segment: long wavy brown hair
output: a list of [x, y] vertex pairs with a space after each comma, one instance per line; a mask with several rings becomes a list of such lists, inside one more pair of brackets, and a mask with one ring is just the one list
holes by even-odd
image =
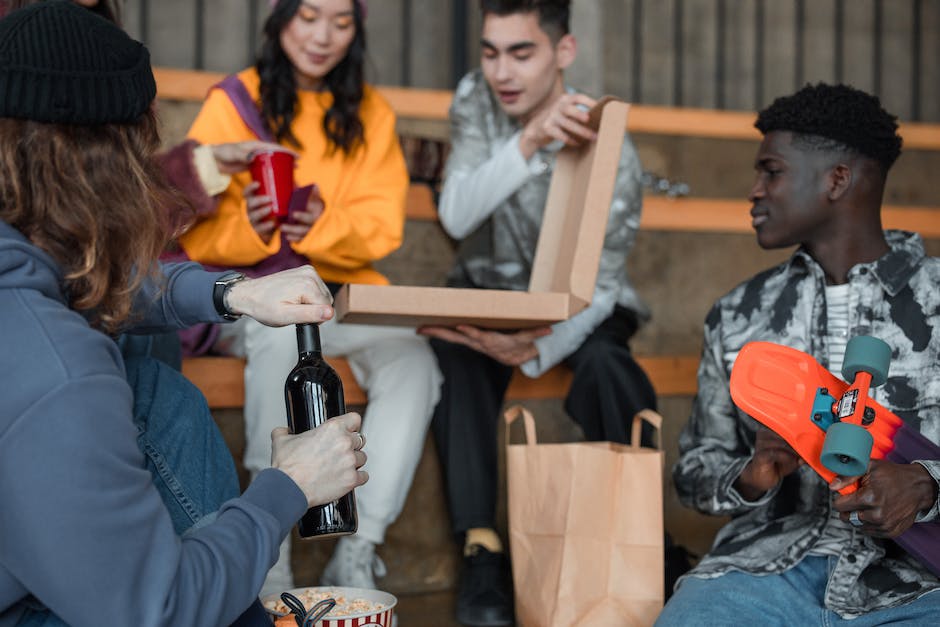
[[136, 123], [87, 126], [43, 123], [13, 119], [0, 119], [0, 217], [61, 264], [70, 307], [83, 313], [93, 326], [107, 333], [117, 333], [130, 314], [133, 298], [147, 276], [157, 277], [156, 259], [163, 248], [172, 228], [163, 208], [173, 202], [174, 195], [152, 158], [159, 144], [158, 122], [151, 108]]

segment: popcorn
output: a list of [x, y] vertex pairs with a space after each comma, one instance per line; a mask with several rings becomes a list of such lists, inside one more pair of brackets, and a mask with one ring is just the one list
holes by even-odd
[[[354, 598], [348, 598], [340, 591], [327, 588], [304, 588], [306, 589], [291, 592], [304, 606], [308, 610], [321, 601], [330, 598], [336, 600], [336, 604], [324, 618], [333, 618], [375, 614], [387, 609], [385, 604], [364, 599]], [[265, 600], [264, 605], [267, 610], [276, 614], [285, 614], [290, 612], [289, 608], [278, 598], [274, 600]]]

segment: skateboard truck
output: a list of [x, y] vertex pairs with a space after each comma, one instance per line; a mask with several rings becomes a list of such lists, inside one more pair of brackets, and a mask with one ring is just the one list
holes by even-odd
[[831, 404], [832, 421], [825, 429], [826, 434], [820, 459], [823, 466], [840, 476], [859, 476], [866, 473], [875, 439], [870, 430], [875, 424], [876, 411], [871, 405], [870, 390], [886, 383], [891, 354], [891, 348], [880, 339], [869, 336], [856, 336], [851, 339], [846, 348], [842, 371], [843, 378], [852, 383], [841, 395], [837, 403]]

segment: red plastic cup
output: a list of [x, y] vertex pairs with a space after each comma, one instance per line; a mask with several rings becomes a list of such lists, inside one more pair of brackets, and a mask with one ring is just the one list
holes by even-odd
[[294, 189], [293, 173], [295, 158], [291, 153], [284, 151], [271, 150], [256, 152], [251, 160], [250, 171], [252, 179], [260, 184], [258, 194], [269, 196], [272, 200], [271, 215], [278, 224], [286, 221], [288, 216], [290, 199]]

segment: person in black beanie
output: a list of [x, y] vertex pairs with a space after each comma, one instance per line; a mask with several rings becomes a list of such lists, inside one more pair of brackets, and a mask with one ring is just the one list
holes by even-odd
[[[192, 140], [186, 140], [161, 152], [157, 158], [169, 183], [182, 193], [165, 209], [183, 223], [194, 213], [196, 217], [213, 212], [217, 204], [217, 195], [226, 189], [233, 174], [248, 170], [254, 152], [282, 148], [267, 142], [253, 141], [208, 145], [202, 145]], [[182, 349], [176, 332], [150, 336], [123, 336], [120, 342], [123, 355], [151, 355], [181, 371], [182, 365]], [[122, 13], [123, 0], [71, 0], [76, 4], [120, 26]], [[0, 0], [0, 17], [11, 11], [29, 6], [46, 0]]]
[[[102, 18], [87, 19], [92, 16], [75, 6], [66, 11], [63, 7], [37, 7], [32, 11], [9, 18], [10, 26], [0, 30], [0, 53], [4, 61], [0, 74], [0, 113], [5, 117], [49, 123], [89, 125], [111, 123], [132, 123], [148, 109], [156, 96], [156, 87], [146, 48]], [[88, 29], [79, 32], [70, 20], [80, 14]], [[27, 33], [32, 45], [23, 45]]]
[[152, 359], [123, 361], [113, 338], [119, 333], [165, 331], [200, 322], [222, 322], [246, 314], [272, 327], [331, 318], [330, 293], [311, 267], [233, 283], [192, 263], [161, 266], [155, 261], [166, 242], [169, 221], [163, 208], [171, 192], [152, 157], [160, 142], [152, 105], [156, 90], [147, 49], [107, 20], [66, 0], [50, 0], [13, 12], [0, 20], [0, 346], [0, 380], [0, 530], [0, 625], [220, 625], [268, 618], [242, 615], [248, 607], [257, 608], [257, 593], [284, 537], [308, 507], [333, 500], [365, 482], [358, 414], [343, 415], [312, 431], [295, 436], [282, 429], [275, 430], [273, 462], [239, 498], [232, 460], [200, 393], [173, 370]]
[[[183, 209], [196, 209], [197, 216], [214, 210], [216, 203], [215, 196], [227, 187], [231, 175], [248, 169], [253, 153], [260, 150], [277, 149], [276, 145], [265, 142], [255, 141], [200, 146], [197, 142], [187, 140], [161, 153], [158, 158], [170, 183], [184, 193], [188, 206]], [[123, 0], [71, 0], [76, 4], [120, 26]], [[29, 6], [46, 0], [0, 0], [0, 18], [10, 11]], [[180, 210], [180, 206], [174, 206], [169, 209]]]

